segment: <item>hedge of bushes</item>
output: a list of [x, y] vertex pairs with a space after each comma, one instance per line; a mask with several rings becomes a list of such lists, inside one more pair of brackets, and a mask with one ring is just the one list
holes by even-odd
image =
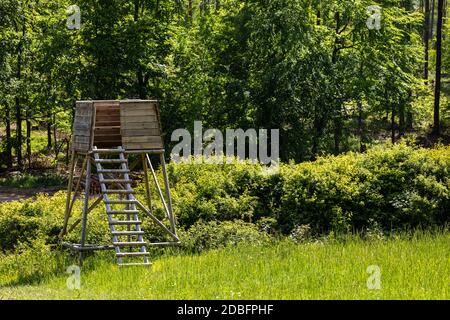
[[263, 218], [272, 220], [272, 231], [288, 234], [298, 226], [309, 225], [314, 233], [325, 233], [331, 230], [338, 232], [360, 230], [376, 225], [385, 230], [438, 226], [442, 226], [450, 221], [450, 147], [424, 149], [401, 144], [391, 147], [377, 147], [363, 154], [350, 153], [336, 157], [332, 156], [318, 159], [317, 161], [298, 164], [282, 164], [278, 170], [269, 169], [245, 162], [219, 165], [170, 164], [169, 169], [175, 206], [175, 212], [181, 226], [189, 227], [199, 221], [226, 221], [236, 219], [256, 223]]
[[[168, 168], [170, 177], [174, 208], [184, 248], [190, 251], [198, 251], [226, 244], [233, 244], [242, 240], [259, 243], [267, 241], [269, 235], [303, 234], [305, 229], [310, 234], [326, 234], [331, 231], [340, 232], [363, 230], [374, 225], [383, 230], [392, 230], [425, 227], [443, 226], [450, 222], [450, 148], [422, 149], [401, 144], [391, 147], [377, 147], [363, 154], [350, 153], [342, 156], [321, 158], [314, 162], [281, 165], [278, 170], [238, 161], [228, 164], [170, 164]], [[41, 194], [37, 199], [17, 202], [0, 203], [0, 252], [15, 251], [19, 246], [34, 239], [43, 239], [48, 244], [58, 244], [57, 236], [62, 226], [65, 203], [65, 192], [59, 192], [51, 198]], [[89, 243], [109, 242], [110, 238], [104, 208], [100, 206], [89, 214]], [[145, 222], [143, 228], [151, 239], [158, 237], [161, 232], [149, 222]], [[163, 210], [156, 198], [157, 192], [153, 190], [156, 215], [163, 217]], [[80, 229], [79, 225], [69, 236], [67, 240], [77, 242]], [[143, 196], [144, 188], [141, 184], [136, 188], [139, 198]], [[81, 203], [77, 203], [76, 211], [81, 213]]]

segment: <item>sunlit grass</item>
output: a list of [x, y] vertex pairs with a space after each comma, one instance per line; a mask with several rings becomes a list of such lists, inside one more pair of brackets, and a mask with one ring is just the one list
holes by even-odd
[[[429, 235], [407, 238], [373, 241], [365, 241], [355, 238], [339, 241], [299, 244], [283, 241], [269, 246], [259, 247], [248, 245], [212, 251], [199, 255], [167, 255], [154, 260], [152, 268], [139, 267], [119, 268], [114, 264], [103, 259], [90, 257], [86, 269], [81, 270], [81, 290], [68, 290], [66, 283], [68, 275], [51, 277], [38, 285], [18, 286], [0, 288], [0, 299], [22, 299], [26, 298], [39, 299], [450, 299], [450, 235], [446, 233], [437, 236]], [[380, 290], [368, 289], [367, 282], [370, 275], [367, 271], [369, 265], [377, 265], [381, 270], [381, 286]]]

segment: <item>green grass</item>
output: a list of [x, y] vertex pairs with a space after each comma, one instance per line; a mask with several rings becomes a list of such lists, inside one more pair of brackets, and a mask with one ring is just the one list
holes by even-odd
[[[81, 270], [81, 290], [69, 290], [66, 285], [67, 275], [51, 276], [37, 284], [12, 286], [0, 285], [0, 299], [450, 299], [449, 277], [450, 273], [450, 233], [437, 235], [425, 234], [386, 240], [366, 241], [353, 237], [346, 240], [300, 244], [284, 241], [263, 247], [247, 245], [210, 251], [199, 255], [166, 255], [155, 259], [152, 268], [134, 267], [120, 269], [112, 263], [97, 257], [88, 257], [86, 269]], [[381, 270], [381, 288], [377, 290], [367, 289], [367, 267], [376, 264]]]

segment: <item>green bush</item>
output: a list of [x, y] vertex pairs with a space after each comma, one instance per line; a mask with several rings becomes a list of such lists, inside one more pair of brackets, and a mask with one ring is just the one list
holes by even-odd
[[259, 230], [255, 224], [247, 223], [237, 220], [235, 221], [225, 221], [221, 222], [213, 221], [206, 222], [200, 221], [193, 225], [186, 231], [180, 231], [180, 237], [182, 240], [181, 248], [186, 251], [199, 253], [206, 250], [219, 248], [229, 246], [234, 246], [240, 243], [261, 244], [269, 242], [270, 238], [268, 234]]
[[[179, 164], [171, 163], [168, 167], [174, 210], [181, 239], [186, 249], [217, 247], [221, 243], [235, 243], [240, 236], [249, 241], [259, 241], [256, 236], [260, 229], [264, 237], [269, 233], [289, 235], [300, 241], [305, 237], [304, 232], [299, 226], [308, 226], [308, 236], [333, 232], [363, 231], [375, 225], [383, 231], [421, 227], [444, 226], [450, 222], [450, 148], [423, 149], [401, 144], [391, 147], [377, 147], [363, 154], [350, 153], [336, 157], [332, 156], [300, 164], [282, 164], [278, 171], [247, 162], [235, 161], [229, 164]], [[57, 244], [59, 233], [62, 227], [65, 204], [65, 192], [60, 192], [51, 197], [39, 194], [35, 200], [0, 203], [0, 252], [14, 251], [20, 243], [29, 243], [36, 239], [42, 239], [45, 244]], [[110, 243], [111, 239], [104, 208], [101, 204], [89, 214], [88, 243]], [[164, 240], [164, 233], [144, 216], [143, 228], [149, 240]], [[154, 186], [152, 186], [153, 212], [157, 217], [166, 222], [163, 207]], [[64, 240], [79, 243], [80, 224]], [[74, 219], [80, 218], [82, 204], [79, 200], [74, 207]], [[136, 189], [138, 198], [143, 201], [145, 187], [141, 184]], [[156, 173], [161, 179], [161, 171]]]
[[[65, 206], [65, 192], [62, 191], [49, 198], [46, 194], [38, 194], [36, 199], [31, 199], [0, 203], [0, 252], [6, 252], [15, 250], [20, 243], [26, 244], [38, 239], [42, 239], [45, 244], [52, 245], [58, 244], [58, 235], [62, 229]], [[105, 212], [103, 206], [99, 206], [89, 214], [89, 231], [87, 241], [89, 243], [106, 243], [110, 242], [109, 230]], [[79, 224], [65, 239], [68, 241], [78, 243], [81, 225]], [[81, 217], [82, 205], [81, 201], [77, 201], [74, 207], [72, 222]]]
[[75, 263], [76, 259], [64, 252], [55, 251], [41, 239], [35, 239], [24, 243], [19, 243], [14, 251], [9, 254], [4, 254], [0, 253], [0, 287], [3, 285], [28, 284], [38, 282], [48, 277], [63, 273], [66, 269], [68, 265]]
[[52, 173], [43, 174], [39, 175], [34, 175], [28, 173], [24, 174], [17, 174], [13, 176], [5, 178], [0, 178], [0, 185], [5, 186], [28, 189], [40, 187], [48, 187], [61, 186], [66, 183], [66, 179], [62, 176], [58, 174]]
[[317, 232], [332, 230], [338, 231], [355, 229], [360, 230], [369, 225], [369, 221], [376, 223], [383, 229], [388, 230], [399, 228], [427, 227], [449, 223], [450, 193], [450, 148], [444, 147], [430, 150], [411, 147], [404, 144], [400, 144], [390, 148], [377, 147], [364, 154], [355, 154], [351, 153], [337, 157], [329, 157], [313, 162], [282, 167], [283, 187], [279, 227], [288, 232], [296, 225], [308, 224]]

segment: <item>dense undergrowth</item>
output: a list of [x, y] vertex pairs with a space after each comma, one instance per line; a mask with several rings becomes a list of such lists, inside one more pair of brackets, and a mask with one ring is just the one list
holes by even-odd
[[[263, 244], [285, 237], [294, 242], [311, 241], [315, 239], [329, 239], [343, 234], [356, 233], [365, 238], [381, 238], [409, 230], [426, 229], [446, 229], [450, 220], [450, 148], [444, 147], [425, 149], [400, 144], [389, 148], [376, 147], [363, 154], [350, 153], [336, 157], [321, 158], [314, 162], [283, 164], [276, 168], [268, 168], [246, 162], [214, 164], [171, 163], [168, 168], [175, 213], [182, 245], [175, 250], [179, 253], [197, 253], [205, 250], [236, 245], [240, 243]], [[59, 192], [52, 197], [42, 194], [33, 199], [0, 204], [0, 272], [3, 276], [0, 283], [31, 282], [38, 280], [46, 273], [54, 272], [74, 257], [58, 251], [59, 245], [58, 235], [62, 227], [65, 204], [65, 192]], [[101, 205], [90, 213], [88, 243], [110, 243], [110, 236], [104, 209]], [[161, 230], [144, 219], [143, 229], [147, 232], [146, 237], [151, 240], [162, 239]], [[163, 209], [154, 190], [154, 213], [163, 219]], [[71, 242], [79, 242], [80, 225], [64, 239]], [[80, 200], [75, 206], [75, 218], [79, 217], [82, 205]], [[139, 197], [143, 197], [144, 187], [140, 184], [136, 189]], [[8, 276], [3, 270], [16, 270]]]

